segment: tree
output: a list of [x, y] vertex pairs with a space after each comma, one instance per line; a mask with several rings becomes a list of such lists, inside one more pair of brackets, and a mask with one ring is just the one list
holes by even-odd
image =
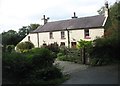
[[38, 26], [41, 26], [38, 24], [31, 24], [27, 26], [23, 26], [23, 27], [19, 29], [18, 33], [20, 37], [20, 41], [21, 40], [26, 36], [32, 31], [38, 28]]
[[107, 22], [105, 26], [105, 36], [109, 36], [114, 35], [116, 34], [116, 36], [119, 31], [120, 23], [120, 15], [119, 11], [120, 7], [120, 2], [117, 3], [116, 1], [114, 5], [110, 7], [109, 12], [109, 16]]
[[87, 41], [80, 39], [80, 41], [78, 41], [78, 45], [77, 45], [81, 52], [82, 62], [84, 64], [86, 64], [86, 58], [87, 58], [89, 57], [85, 55], [87, 55], [89, 51], [92, 46], [92, 41]]
[[19, 39], [19, 36], [16, 31], [12, 30], [8, 30], [10, 31], [4, 32], [2, 34], [2, 43], [4, 46], [9, 45], [16, 45], [19, 41], [18, 37]]
[[36, 29], [41, 25], [38, 24], [30, 24], [28, 27], [29, 32], [30, 32]]
[[18, 33], [20, 37], [21, 41], [26, 35], [27, 37], [27, 35], [29, 32], [27, 28], [27, 26], [23, 26], [23, 27], [19, 29]]
[[104, 37], [100, 38], [99, 38], [95, 40], [94, 41], [95, 46], [92, 49], [91, 47], [90, 57], [95, 60], [96, 60], [95, 63], [95, 64], [99, 65], [98, 64], [100, 65], [108, 63], [115, 60], [118, 61], [120, 61], [120, 57], [118, 56], [120, 56], [119, 52], [120, 46], [120, 36], [119, 38], [120, 30], [119, 32], [120, 28], [120, 10], [119, 12], [120, 8], [120, 2], [116, 3], [118, 2], [114, 3], [114, 5], [110, 7], [109, 11], [109, 15], [105, 26], [105, 33]]

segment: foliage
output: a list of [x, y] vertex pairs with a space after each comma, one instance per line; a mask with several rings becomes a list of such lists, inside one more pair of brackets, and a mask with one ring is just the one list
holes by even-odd
[[17, 43], [16, 50], [19, 52], [25, 52], [33, 48], [34, 48], [34, 47], [33, 43], [32, 43], [28, 41], [24, 42], [22, 42], [18, 44]]
[[33, 30], [37, 29], [37, 27], [41, 25], [38, 24], [31, 24], [27, 26], [23, 26], [23, 27], [19, 29], [18, 33], [21, 39], [20, 40], [24, 39], [23, 38], [29, 34], [29, 32], [33, 31]]
[[106, 37], [110, 36], [115, 33], [116, 35], [119, 31], [120, 23], [120, 10], [119, 12], [120, 6], [120, 2], [118, 3], [116, 3], [110, 7], [109, 12], [109, 14], [106, 25], [105, 26], [105, 36], [108, 36]]
[[26, 36], [27, 36], [29, 32], [27, 28], [27, 26], [23, 26], [23, 27], [19, 29], [18, 33], [21, 39], [19, 40], [21, 40]]
[[32, 61], [34, 68], [39, 68], [37, 69], [47, 67], [51, 67], [53, 63], [55, 58], [56, 58], [54, 54], [53, 52], [52, 54], [52, 52], [45, 48], [35, 48], [37, 49], [32, 49], [29, 53], [33, 54], [35, 56], [32, 56]]
[[119, 54], [120, 44], [119, 46], [120, 42], [120, 37], [119, 39], [120, 30], [119, 32], [120, 28], [119, 30], [120, 24], [120, 17], [119, 19], [120, 13], [119, 14], [120, 10], [119, 12], [120, 4], [120, 2], [119, 2], [117, 3], [116, 3], [112, 6], [110, 7], [109, 12], [109, 16], [107, 20], [107, 22], [105, 26], [105, 34], [103, 38], [99, 38], [95, 40], [94, 41], [95, 46], [93, 48], [92, 47], [90, 51], [91, 63], [93, 65], [101, 65], [111, 63], [115, 60], [120, 61]]
[[61, 80], [63, 79], [63, 75], [60, 69], [57, 67], [53, 65], [54, 56], [52, 52], [47, 49], [43, 48], [38, 49], [37, 47], [37, 49], [33, 49], [28, 52], [24, 53], [18, 53], [14, 52], [8, 53], [3, 53], [3, 85], [8, 83], [9, 85], [10, 83], [13, 84], [21, 85], [26, 84], [47, 84], [48, 82], [52, 84], [58, 83], [53, 81], [54, 80], [61, 79]]
[[[31, 66], [30, 64], [29, 66], [29, 60], [23, 55], [19, 53], [11, 52], [13, 53], [4, 53], [3, 56], [2, 60], [4, 61], [2, 61], [3, 65], [2, 68], [3, 66], [3, 79], [4, 79], [10, 82], [15, 84], [19, 84], [23, 82], [24, 78], [26, 78], [29, 73], [28, 71], [32, 70], [31, 69], [30, 65]], [[4, 81], [3, 82], [4, 84]]]
[[3, 41], [2, 39], [2, 43], [6, 48], [6, 45], [16, 45], [19, 41], [19, 36], [16, 31], [12, 30], [8, 30], [10, 31], [4, 32], [2, 33], [2, 37]]
[[7, 52], [11, 52], [14, 51], [15, 47], [14, 45], [7, 45], [6, 48]]
[[30, 32], [36, 29], [41, 25], [37, 24], [29, 24], [31, 25], [27, 26], [29, 32]]
[[59, 51], [60, 50], [58, 45], [55, 41], [54, 43], [50, 43], [52, 44], [46, 45], [44, 42], [43, 46], [40, 47], [46, 48], [53, 52], [57, 54]]
[[74, 49], [70, 48], [71, 49], [67, 49], [66, 54], [65, 53], [61, 53], [61, 52], [57, 54], [57, 60], [64, 61], [68, 61], [77, 63], [81, 63], [80, 51], [78, 49]]
[[[38, 24], [31, 24], [27, 26], [22, 26], [24, 27], [20, 28], [18, 32], [14, 31], [15, 30], [10, 30], [6, 32], [2, 32], [0, 35], [2, 35], [2, 44], [4, 49], [2, 50], [7, 51], [5, 50], [7, 45], [12, 45], [16, 46], [28, 33], [36, 29], [37, 29], [37, 27], [41, 25]], [[1, 42], [1, 41], [0, 40], [0, 42]]]
[[92, 41], [87, 41], [80, 39], [80, 41], [78, 41], [78, 46], [77, 44], [78, 48], [80, 48], [88, 47], [92, 46]]

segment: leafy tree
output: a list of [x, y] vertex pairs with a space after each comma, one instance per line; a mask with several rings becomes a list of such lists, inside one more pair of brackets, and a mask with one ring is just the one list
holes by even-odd
[[30, 32], [36, 29], [41, 25], [38, 24], [31, 24], [27, 27], [29, 31]]
[[83, 48], [86, 47], [84, 48], [91, 46], [92, 46], [92, 41], [89, 41], [82, 40], [78, 41], [78, 46], [77, 44], [78, 48]]
[[29, 32], [27, 28], [27, 26], [23, 26], [23, 27], [19, 29], [18, 33], [20, 37], [20, 39], [23, 39]]
[[23, 38], [29, 34], [29, 32], [33, 31], [33, 30], [37, 29], [37, 27], [41, 25], [37, 24], [31, 24], [28, 26], [23, 26], [23, 27], [19, 29], [18, 33], [20, 37], [20, 40], [24, 39]]
[[4, 46], [9, 45], [16, 45], [19, 41], [18, 37], [19, 39], [19, 36], [16, 31], [12, 30], [8, 30], [10, 31], [4, 32], [2, 34], [2, 43]]
[[120, 1], [118, 4], [117, 2], [112, 6], [110, 7], [109, 12], [109, 16], [107, 22], [105, 26], [105, 36], [109, 36], [107, 37], [117, 34], [115, 35], [119, 35], [117, 33], [119, 32], [120, 22], [120, 11], [119, 13], [120, 5]]
[[114, 5], [110, 7], [109, 12], [109, 14], [107, 22], [105, 26], [105, 36], [102, 38], [101, 38], [94, 40], [95, 46], [92, 48], [91, 49], [90, 56], [93, 57], [95, 64], [99, 64], [100, 65], [108, 63], [117, 59], [118, 62], [120, 60], [119, 56], [120, 42], [120, 36], [119, 38], [120, 30], [119, 32], [120, 28], [120, 10], [119, 12], [120, 6], [120, 2], [116, 3], [118, 2], [114, 3]]

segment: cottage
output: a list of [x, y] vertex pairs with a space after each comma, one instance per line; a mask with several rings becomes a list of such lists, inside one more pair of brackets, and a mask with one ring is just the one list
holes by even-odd
[[105, 10], [104, 15], [98, 15], [86, 17], [78, 18], [75, 14], [74, 12], [74, 17], [73, 15], [72, 19], [64, 20], [59, 21], [47, 22], [49, 18], [45, 18], [45, 14], [43, 19], [44, 21], [44, 25], [39, 27], [35, 30], [27, 35], [22, 41], [22, 42], [26, 41], [30, 41], [36, 46], [34, 47], [39, 47], [43, 45], [43, 43], [50, 44], [56, 42], [57, 42], [59, 46], [62, 45], [70, 47], [76, 47], [77, 43], [80, 39], [89, 41], [92, 40], [96, 39], [98, 37], [102, 37], [104, 34], [104, 28], [106, 21], [108, 17], [108, 3], [105, 3]]

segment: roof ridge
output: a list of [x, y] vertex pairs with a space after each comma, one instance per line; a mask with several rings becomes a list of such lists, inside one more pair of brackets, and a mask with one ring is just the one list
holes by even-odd
[[58, 20], [53, 21], [49, 22], [46, 23], [51, 23], [64, 21], [74, 20], [78, 19], [87, 18], [100, 16], [104, 16], [102, 15], [95, 15], [93, 16], [89, 16], [81, 17], [70, 19]]

